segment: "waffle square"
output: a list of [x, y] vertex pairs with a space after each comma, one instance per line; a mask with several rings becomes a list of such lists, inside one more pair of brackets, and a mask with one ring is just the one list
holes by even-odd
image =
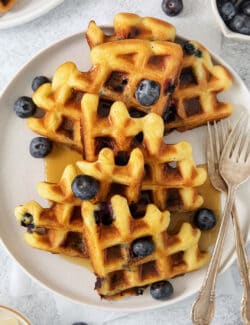
[[173, 96], [173, 101], [168, 110], [165, 112], [166, 128], [169, 129], [175, 128], [181, 131], [184, 131], [205, 124], [209, 121], [218, 120], [230, 116], [232, 113], [232, 105], [218, 100], [217, 95], [222, 92], [230, 88], [232, 83], [232, 78], [228, 70], [224, 67], [213, 63], [211, 56], [207, 49], [197, 42], [193, 41], [189, 42], [193, 47], [198, 55], [192, 54], [184, 54], [182, 71], [181, 72], [179, 86], [177, 87]]
[[[90, 53], [92, 64], [91, 70], [87, 72], [80, 72], [72, 62], [67, 62], [58, 69], [64, 70], [66, 74], [71, 71], [68, 81], [68, 85], [78, 91], [98, 94], [102, 97], [114, 101], [119, 100], [125, 102], [128, 108], [134, 107], [147, 113], [152, 112], [162, 115], [172, 93], [178, 81], [183, 55], [181, 47], [177, 44], [164, 41], [149, 41], [138, 39], [130, 39], [126, 40], [104, 43], [93, 48]], [[140, 82], [145, 79], [152, 80], [160, 85], [160, 95], [158, 100], [153, 104], [149, 106], [144, 106], [138, 102], [135, 96], [135, 92]]]
[[159, 19], [150, 17], [141, 17], [135, 14], [131, 13], [118, 13], [114, 18], [114, 31], [112, 35], [105, 35], [101, 28], [97, 26], [94, 21], [90, 21], [86, 34], [86, 38], [91, 49], [92, 48], [98, 45], [103, 43], [126, 39], [144, 39], [153, 41], [156, 40], [170, 41], [174, 41], [176, 32], [175, 31], [175, 27], [169, 23]]
[[[198, 243], [200, 236], [200, 230], [193, 228], [188, 222], [183, 224], [178, 234], [170, 236], [166, 231], [170, 221], [169, 211], [162, 212], [153, 204], [148, 205], [144, 216], [137, 219], [132, 218], [130, 210], [126, 199], [118, 195], [111, 197], [111, 203], [114, 219], [112, 224], [108, 226], [96, 223], [95, 215], [99, 208], [98, 206], [86, 201], [82, 206], [82, 213], [84, 216], [84, 234], [94, 272], [97, 276], [96, 288], [99, 294], [105, 298], [112, 298], [123, 295], [127, 290], [136, 292], [137, 287], [142, 287], [161, 280], [169, 278], [192, 271], [201, 267], [208, 262], [210, 257], [208, 253], [201, 252], [198, 247]], [[134, 240], [139, 238], [150, 237], [154, 244], [155, 248], [153, 253], [143, 258], [133, 256], [131, 250], [131, 246]]]
[[93, 200], [96, 202], [106, 201], [114, 193], [118, 192], [126, 197], [130, 203], [137, 200], [141, 189], [141, 184], [144, 174], [144, 160], [142, 152], [137, 148], [132, 151], [128, 163], [124, 166], [116, 165], [113, 151], [108, 148], [104, 148], [99, 152], [98, 159], [94, 162], [80, 161], [66, 167], [60, 180], [57, 184], [42, 182], [38, 184], [38, 192], [40, 196], [48, 200], [59, 203], [76, 205], [81, 205], [81, 200], [75, 197], [71, 189], [71, 185], [75, 177], [79, 175], [87, 175], [96, 179], [99, 183], [99, 188], [97, 196]]
[[194, 163], [192, 156], [192, 149], [189, 143], [183, 141], [174, 145], [172, 144], [165, 144], [163, 140], [164, 129], [164, 125], [161, 117], [154, 113], [150, 113], [143, 117], [135, 118], [131, 117], [128, 112], [124, 103], [120, 102], [115, 102], [111, 107], [108, 114], [102, 118], [98, 116], [99, 98], [97, 95], [85, 94], [82, 99], [82, 115], [81, 120], [82, 126], [82, 136], [85, 146], [85, 150], [84, 154], [87, 160], [96, 161], [100, 148], [107, 147], [111, 148], [115, 155], [122, 153], [124, 157], [128, 156], [134, 147], [138, 147], [143, 153], [145, 163], [144, 167], [145, 171], [145, 175], [142, 185], [143, 190], [150, 190], [157, 187], [172, 188], [179, 188], [199, 186], [206, 180], [206, 171], [202, 168], [197, 168]]
[[[40, 204], [34, 201], [30, 201], [23, 205], [16, 207], [15, 212], [15, 216], [21, 225], [27, 228], [27, 230], [24, 236], [26, 243], [35, 248], [54, 253], [77, 257], [87, 257], [88, 255], [84, 242], [83, 233], [83, 222], [80, 207], [75, 207], [69, 204], [52, 204], [52, 206], [48, 208], [41, 207]], [[30, 220], [25, 223], [24, 219], [27, 214]]]
[[54, 77], [52, 83], [47, 83], [40, 86], [34, 93], [32, 97], [33, 101], [39, 108], [43, 110], [44, 114], [41, 118], [32, 117], [28, 118], [27, 123], [28, 127], [33, 131], [50, 139], [56, 142], [64, 144], [82, 153], [82, 147], [80, 131], [80, 113], [81, 115], [80, 104], [82, 96], [81, 92], [76, 92], [66, 84], [67, 78], [69, 71], [62, 71], [61, 69], [57, 69]]

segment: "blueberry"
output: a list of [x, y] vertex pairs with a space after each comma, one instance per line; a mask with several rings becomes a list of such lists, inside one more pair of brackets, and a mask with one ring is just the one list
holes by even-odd
[[166, 281], [161, 281], [153, 283], [150, 288], [150, 293], [153, 298], [159, 300], [164, 300], [168, 299], [172, 296], [174, 291], [173, 288], [172, 284], [168, 281], [164, 280]]
[[159, 99], [160, 93], [160, 85], [156, 82], [152, 80], [142, 80], [137, 87], [135, 94], [136, 99], [138, 100], [141, 105], [145, 106], [149, 106], [155, 103]]
[[31, 86], [33, 91], [36, 91], [41, 85], [45, 83], [49, 83], [50, 81], [51, 80], [44, 76], [38, 76], [34, 78], [32, 82], [32, 86]]
[[246, 16], [244, 23], [241, 29], [240, 28], [240, 33], [248, 35], [250, 35], [250, 17]]
[[182, 0], [163, 0], [162, 3], [162, 10], [169, 16], [175, 16], [179, 14], [183, 9], [183, 4]]
[[31, 155], [35, 158], [42, 158], [46, 156], [51, 152], [52, 148], [52, 143], [49, 139], [42, 137], [35, 137], [37, 138], [33, 138], [30, 144], [29, 150]]
[[250, 1], [244, 1], [241, 7], [241, 9], [242, 13], [248, 16], [250, 16]]
[[113, 211], [112, 206], [110, 203], [106, 202], [102, 202], [100, 203], [99, 204], [99, 209], [94, 211], [94, 215], [95, 221], [97, 225], [101, 224], [106, 225], [106, 226], [111, 225], [115, 218], [114, 215]]
[[134, 255], [140, 257], [144, 257], [153, 253], [155, 246], [154, 248], [154, 244], [150, 238], [146, 237], [147, 238], [140, 238], [136, 240], [132, 243], [132, 250]]
[[81, 200], [89, 200], [94, 198], [98, 192], [99, 188], [99, 184], [98, 183], [93, 177], [86, 175], [79, 175], [77, 176], [76, 176], [71, 185], [71, 187], [72, 191], [77, 198]]
[[229, 25], [232, 30], [238, 32], [240, 32], [240, 30], [243, 26], [244, 25], [245, 17], [244, 15], [237, 15], [230, 21]]
[[208, 230], [213, 228], [216, 224], [216, 217], [213, 211], [209, 209], [204, 208], [200, 208], [202, 209], [197, 210], [194, 216], [194, 223], [199, 229], [204, 230]]
[[26, 213], [22, 215], [21, 224], [23, 227], [27, 227], [31, 225], [33, 225], [33, 217], [30, 213]]
[[14, 110], [17, 116], [21, 118], [27, 118], [35, 114], [37, 106], [36, 108], [36, 106], [30, 97], [25, 96], [21, 96], [23, 97], [18, 98], [14, 104]]
[[217, 0], [217, 6], [219, 10], [220, 10], [224, 3], [228, 2], [228, 0]]
[[183, 44], [183, 49], [186, 54], [190, 55], [194, 55], [196, 50], [195, 46], [193, 44], [188, 41]]
[[228, 21], [232, 19], [236, 14], [236, 9], [232, 2], [227, 2], [223, 4], [220, 10], [221, 15], [223, 20], [226, 21]]
[[244, 34], [250, 35], [250, 17], [247, 16], [243, 14], [238, 14], [231, 20], [229, 25], [232, 30], [236, 32], [238, 32]]

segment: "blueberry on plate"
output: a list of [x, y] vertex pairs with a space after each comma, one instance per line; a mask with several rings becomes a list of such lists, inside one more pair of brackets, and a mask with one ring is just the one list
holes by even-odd
[[33, 91], [36, 91], [41, 85], [45, 83], [49, 83], [50, 81], [51, 80], [44, 76], [38, 76], [34, 78], [32, 82], [32, 86], [31, 86]]
[[21, 96], [23, 97], [18, 98], [14, 104], [14, 110], [17, 116], [21, 118], [27, 118], [34, 115], [35, 113], [37, 108], [35, 104], [30, 97], [25, 96]]
[[236, 14], [236, 9], [232, 2], [228, 1], [229, 2], [224, 3], [221, 8], [220, 11], [222, 18], [224, 21], [228, 21], [232, 19]]
[[74, 179], [71, 185], [71, 188], [73, 193], [78, 199], [83, 200], [89, 200], [94, 198], [97, 194], [99, 189], [99, 185], [97, 181], [93, 177], [86, 175], [79, 175], [74, 178]]
[[49, 139], [42, 137], [37, 137], [31, 140], [30, 147], [29, 146], [30, 154], [35, 158], [42, 158], [46, 156], [51, 152], [52, 148], [52, 143]]
[[213, 228], [216, 224], [216, 217], [213, 211], [209, 209], [204, 208], [200, 208], [202, 209], [197, 210], [194, 216], [194, 224], [201, 230], [208, 230]]
[[152, 80], [142, 80], [137, 87], [136, 91], [135, 92], [135, 96], [139, 103], [144, 106], [149, 106], [155, 103], [156, 103], [159, 98], [160, 94], [160, 84]]
[[153, 253], [155, 247], [153, 241], [149, 238], [145, 237], [147, 238], [140, 238], [136, 240], [132, 243], [132, 251], [135, 256], [140, 257], [144, 257], [149, 255]]
[[179, 14], [183, 9], [183, 4], [182, 0], [163, 0], [162, 3], [162, 10], [169, 16], [175, 16]]
[[174, 291], [173, 288], [172, 284], [168, 281], [164, 280], [166, 281], [161, 281], [153, 283], [150, 288], [150, 293], [153, 298], [159, 300], [164, 300], [168, 299], [172, 296]]
[[245, 0], [242, 4], [241, 9], [242, 13], [248, 16], [250, 16], [250, 0], [246, 1]]

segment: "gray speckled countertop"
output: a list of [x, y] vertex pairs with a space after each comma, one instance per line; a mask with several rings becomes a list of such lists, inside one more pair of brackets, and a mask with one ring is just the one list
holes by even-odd
[[[66, 0], [65, 2], [44, 16], [30, 23], [7, 30], [0, 31], [0, 92], [4, 89], [5, 85], [10, 81], [23, 64], [29, 61], [32, 56], [55, 41], [73, 33], [86, 29], [89, 20], [94, 19], [100, 24], [111, 24], [114, 14], [120, 11], [132, 11], [142, 15], [150, 15], [167, 19], [161, 9], [161, 0]], [[183, 0], [185, 9], [180, 16], [169, 20], [175, 24], [179, 34], [199, 40], [223, 57], [240, 75], [250, 90], [250, 43], [230, 40], [226, 39], [222, 36], [213, 18], [209, 0]], [[34, 325], [69, 325], [74, 321], [83, 321], [86, 314], [86, 309], [81, 312], [81, 307], [69, 302], [32, 282], [34, 294], [15, 297], [11, 296], [9, 280], [11, 266], [13, 262], [0, 244], [0, 303], [17, 309], [27, 315]], [[213, 324], [220, 325], [234, 325], [241, 324], [239, 313], [239, 308], [241, 289], [237, 267], [235, 263], [222, 277], [217, 304], [216, 313]], [[106, 323], [110, 325], [137, 324], [142, 321], [146, 325], [158, 324], [179, 325], [191, 324], [189, 315], [193, 297], [168, 308], [128, 315], [113, 315], [123, 317]], [[89, 322], [89, 324], [100, 324], [105, 322], [103, 314], [98, 320]], [[90, 308], [89, 313], [98, 313]], [[81, 313], [81, 319], [75, 319]]]

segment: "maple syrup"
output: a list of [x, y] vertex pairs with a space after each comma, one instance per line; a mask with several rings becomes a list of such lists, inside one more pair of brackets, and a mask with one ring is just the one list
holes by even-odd
[[70, 263], [83, 266], [85, 268], [91, 271], [92, 273], [93, 271], [93, 267], [92, 269], [91, 263], [89, 258], [75, 257], [68, 256], [62, 255], [59, 256]]
[[57, 144], [55, 143], [54, 142], [52, 151], [45, 159], [45, 178], [47, 182], [56, 183], [59, 181], [62, 175], [64, 170], [67, 165], [72, 164], [78, 161], [82, 160], [82, 155], [76, 151], [73, 150], [61, 144]]

